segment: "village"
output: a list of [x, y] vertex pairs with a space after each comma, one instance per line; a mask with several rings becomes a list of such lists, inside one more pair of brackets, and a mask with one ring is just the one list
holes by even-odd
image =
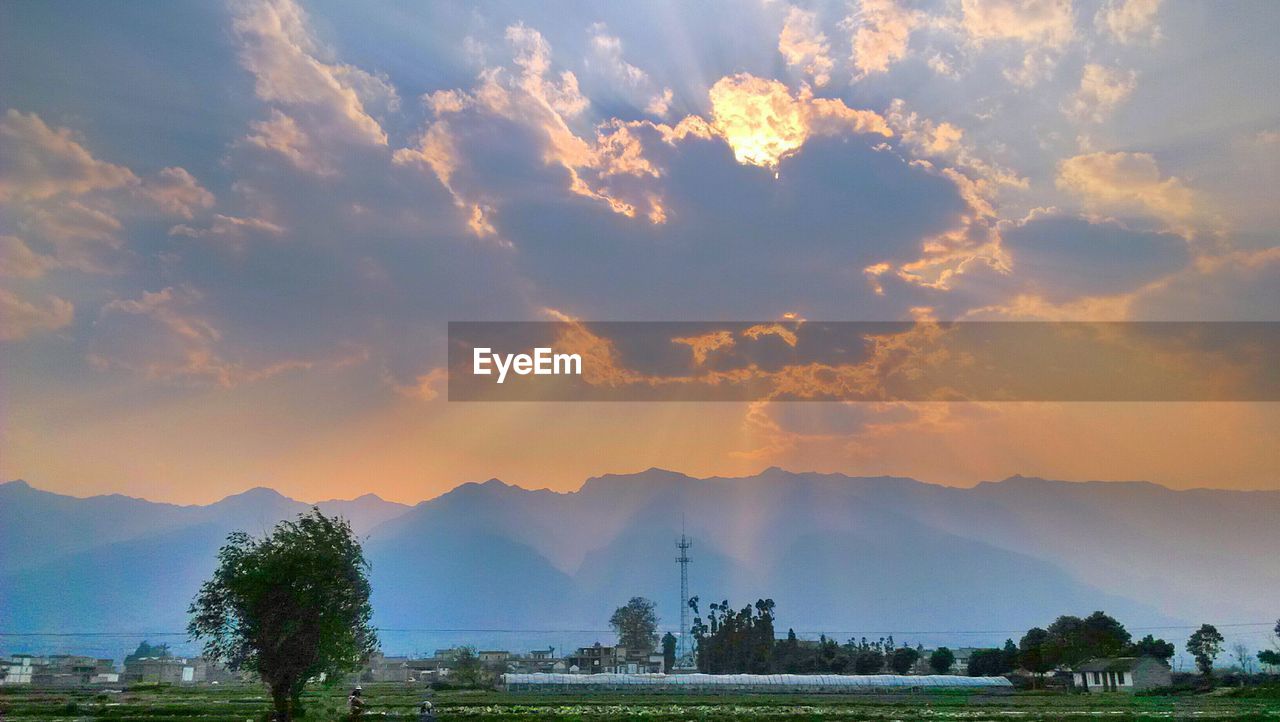
[[[344, 684], [397, 683], [445, 686], [456, 683], [462, 686], [479, 677], [501, 681], [503, 675], [674, 675], [698, 673], [696, 668], [669, 667], [662, 653], [597, 643], [560, 656], [553, 647], [519, 653], [506, 650], [474, 650], [466, 646], [435, 650], [429, 657], [373, 655], [361, 671], [344, 679]], [[128, 657], [120, 667], [112, 659], [70, 654], [46, 655], [12, 654], [0, 658], [0, 686], [27, 686], [41, 688], [117, 687], [128, 685], [228, 685], [257, 683], [251, 674], [233, 672], [203, 657], [160, 656]], [[1170, 686], [1173, 672], [1164, 661], [1148, 657], [1092, 659], [1060, 674], [1056, 685], [1084, 690], [1136, 692]], [[968, 677], [970, 659], [980, 648], [964, 647], [953, 650], [954, 662], [947, 675]], [[925, 650], [906, 673], [911, 676], [937, 676], [928, 661], [936, 650]], [[471, 674], [465, 683], [458, 677]]]

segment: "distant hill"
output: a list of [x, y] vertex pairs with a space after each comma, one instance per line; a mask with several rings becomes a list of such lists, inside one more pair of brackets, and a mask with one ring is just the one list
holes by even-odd
[[[793, 473], [774, 468], [751, 477], [698, 479], [660, 469], [589, 479], [577, 493], [530, 491], [494, 480], [463, 485], [440, 497], [409, 508], [371, 496], [320, 503], [327, 513], [344, 515], [363, 536], [371, 563], [376, 623], [389, 628], [603, 628], [611, 609], [635, 594], [653, 598], [669, 624], [679, 616], [674, 541], [684, 525], [693, 540], [692, 591], [706, 601], [726, 599], [740, 605], [767, 595], [777, 600], [780, 625], [814, 633], [1023, 629], [1063, 614], [1105, 609], [1132, 626], [1261, 620], [1274, 617], [1274, 591], [1280, 588], [1280, 556], [1269, 549], [1280, 510], [1280, 492], [1176, 491], [1144, 482], [1068, 482], [1016, 477], [967, 489], [932, 485], [905, 478]], [[258, 533], [310, 506], [261, 487], [206, 506], [176, 506], [117, 496], [76, 498], [43, 492], [17, 480], [0, 486], [0, 629], [9, 631], [182, 629], [187, 603], [212, 568], [217, 547], [232, 529]]]

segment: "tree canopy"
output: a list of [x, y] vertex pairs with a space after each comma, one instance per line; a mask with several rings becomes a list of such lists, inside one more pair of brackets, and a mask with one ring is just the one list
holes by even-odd
[[630, 598], [627, 604], [615, 610], [610, 620], [610, 624], [617, 636], [620, 645], [628, 649], [647, 653], [653, 650], [657, 642], [656, 630], [658, 622], [655, 603], [643, 597]]
[[931, 654], [929, 661], [930, 668], [937, 674], [946, 674], [951, 669], [955, 662], [955, 655], [948, 647], [940, 647]]
[[1187, 652], [1194, 658], [1198, 668], [1204, 676], [1212, 676], [1213, 661], [1221, 653], [1224, 640], [1223, 636], [1212, 624], [1204, 624], [1190, 636], [1186, 645]]
[[371, 623], [370, 586], [367, 577], [368, 566], [359, 543], [346, 521], [328, 517], [314, 509], [293, 519], [281, 522], [265, 537], [258, 540], [242, 532], [232, 533], [218, 554], [218, 566], [211, 579], [204, 583], [190, 607], [189, 634], [203, 642], [204, 654], [233, 668], [255, 671], [270, 688], [273, 704], [281, 718], [290, 720], [299, 712], [298, 700], [307, 681], [323, 674], [330, 680], [359, 669], [379, 644]]

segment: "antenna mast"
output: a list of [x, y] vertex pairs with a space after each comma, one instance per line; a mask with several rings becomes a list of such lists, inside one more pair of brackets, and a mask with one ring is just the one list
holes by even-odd
[[690, 612], [689, 599], [688, 565], [690, 561], [688, 550], [692, 547], [692, 542], [686, 535], [684, 531], [684, 520], [682, 514], [682, 534], [676, 545], [680, 553], [676, 560], [680, 567], [680, 631], [677, 642], [677, 667], [692, 667], [692, 650], [689, 643], [690, 628], [689, 617]]

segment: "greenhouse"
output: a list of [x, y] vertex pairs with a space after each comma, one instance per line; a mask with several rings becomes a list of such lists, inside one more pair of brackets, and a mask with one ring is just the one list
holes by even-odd
[[917, 675], [751, 674], [622, 674], [610, 673], [588, 674], [534, 673], [524, 674], [509, 673], [502, 676], [502, 684], [509, 691], [565, 692], [588, 691], [611, 691], [703, 693], [711, 692], [849, 693], [863, 691], [873, 691], [925, 689], [1013, 689], [1010, 681], [1003, 677], [972, 677], [945, 675]]

